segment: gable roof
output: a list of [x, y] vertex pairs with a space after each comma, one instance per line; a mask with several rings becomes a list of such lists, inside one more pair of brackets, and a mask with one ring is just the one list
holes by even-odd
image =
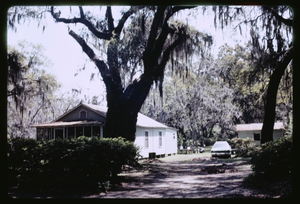
[[[104, 117], [106, 117], [107, 108], [103, 106], [89, 104], [83, 103], [78, 104], [78, 105], [66, 112], [62, 115], [60, 116], [51, 123], [56, 122], [57, 122], [66, 115], [73, 111], [82, 106]], [[139, 127], [158, 128], [171, 128], [169, 127], [156, 121], [157, 120], [152, 119], [145, 115], [140, 113], [138, 113], [137, 124], [135, 125]]]
[[[236, 130], [239, 131], [261, 131], [262, 129], [263, 123], [254, 123], [250, 124], [242, 124], [236, 125]], [[279, 130], [284, 129], [283, 123], [281, 122], [277, 122], [279, 123], [274, 123], [274, 130]]]
[[106, 114], [107, 108], [102, 106], [97, 105], [93, 105], [87, 104], [80, 102], [82, 103], [80, 103], [76, 106], [68, 111], [67, 111], [63, 114], [53, 121], [51, 122], [57, 122], [62, 118], [71, 112], [82, 106], [100, 115], [104, 117], [106, 117]]

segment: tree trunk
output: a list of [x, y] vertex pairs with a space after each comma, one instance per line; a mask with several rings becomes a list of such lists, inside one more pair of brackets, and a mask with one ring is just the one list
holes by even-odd
[[139, 81], [135, 80], [132, 84], [127, 87], [124, 93], [118, 94], [113, 91], [107, 91], [107, 95], [108, 109], [106, 117], [106, 132], [105, 137], [118, 137], [120, 136], [126, 138], [127, 140], [134, 141], [135, 139], [136, 125], [137, 121], [138, 113], [146, 98], [150, 90], [153, 80], [149, 77], [142, 75]]
[[261, 135], [261, 142], [262, 144], [270, 141], [273, 141], [273, 130], [274, 128], [275, 116], [276, 100], [278, 88], [282, 77], [284, 74], [286, 68], [292, 59], [292, 47], [290, 47], [286, 52], [273, 73], [270, 79], [267, 91], [265, 110], [264, 120]]

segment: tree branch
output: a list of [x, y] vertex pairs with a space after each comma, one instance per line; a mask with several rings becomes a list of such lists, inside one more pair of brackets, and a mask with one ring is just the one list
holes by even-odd
[[182, 38], [179, 37], [179, 38], [172, 43], [163, 53], [162, 59], [160, 63], [157, 67], [158, 73], [164, 72], [164, 67], [165, 67], [167, 62], [169, 59], [171, 53], [181, 42], [182, 44]]
[[275, 16], [276, 19], [281, 22], [288, 26], [292, 26], [293, 24], [293, 20], [291, 19], [286, 19], [279, 15], [275, 10], [268, 6], [263, 6], [263, 9], [266, 10]]
[[116, 28], [115, 27], [115, 32], [116, 34], [120, 34], [122, 30], [127, 19], [134, 13], [143, 8], [145, 7], [143, 6], [134, 7], [132, 6], [128, 11], [124, 13], [119, 22]]
[[88, 56], [95, 64], [99, 70], [104, 81], [104, 83], [107, 79], [108, 70], [107, 66], [104, 62], [104, 61], [99, 59], [94, 52], [86, 43], [83, 38], [82, 38], [75, 33], [75, 32], [71, 30], [69, 33], [79, 44], [82, 48], [83, 50]]
[[81, 16], [80, 18], [75, 18], [75, 17], [71, 19], [62, 18], [58, 17], [60, 16], [60, 12], [56, 13], [54, 13], [54, 7], [52, 6], [50, 11], [52, 16], [55, 20], [57, 22], [62, 22], [66, 24], [82, 23], [83, 24], [97, 37], [101, 39], [105, 39], [108, 40], [111, 38], [112, 34], [111, 32], [102, 32], [97, 29], [92, 23], [85, 18], [82, 7], [78, 7], [80, 8], [80, 12]]
[[82, 6], [79, 6], [80, 15], [82, 19], [85, 19], [85, 17]]
[[[169, 27], [168, 25], [168, 21], [170, 17], [180, 10], [193, 8], [196, 6], [176, 6], [174, 7], [158, 7], [157, 11], [153, 20], [151, 28], [151, 32], [149, 36], [147, 46], [144, 52], [143, 56], [144, 64], [146, 65], [153, 66], [157, 66], [153, 63], [157, 63], [158, 59], [161, 55], [163, 46], [164, 46], [165, 41], [169, 33], [174, 33], [174, 30]], [[145, 66], [145, 73], [149, 69]], [[145, 56], [153, 56], [150, 58]]]
[[107, 20], [108, 22], [108, 26], [109, 32], [112, 32], [114, 29], [114, 22], [113, 24], [114, 20], [112, 16], [111, 6], [107, 6], [106, 15]]

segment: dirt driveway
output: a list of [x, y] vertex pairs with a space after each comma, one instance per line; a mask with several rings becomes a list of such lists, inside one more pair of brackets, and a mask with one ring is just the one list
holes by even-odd
[[[242, 187], [242, 181], [247, 175], [251, 173], [251, 167], [248, 160], [242, 159], [220, 159], [208, 157], [190, 156], [182, 157], [178, 155], [159, 159], [145, 161], [143, 169], [137, 170], [133, 170], [119, 175], [122, 179], [121, 185], [105, 193], [86, 197], [87, 198], [225, 198], [260, 197], [260, 195], [253, 191]], [[186, 160], [181, 158], [189, 158]]]

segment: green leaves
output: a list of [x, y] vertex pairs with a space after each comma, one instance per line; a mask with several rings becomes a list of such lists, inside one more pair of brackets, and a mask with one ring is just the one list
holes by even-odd
[[255, 150], [250, 161], [252, 164], [252, 168], [255, 174], [263, 174], [266, 178], [270, 179], [274, 179], [283, 177], [288, 176], [292, 174], [292, 170], [293, 158], [292, 159], [293, 151], [293, 137], [283, 137], [278, 139], [274, 142], [269, 142], [262, 145]]
[[100, 139], [93, 137], [85, 137], [83, 136], [76, 139], [68, 140], [62, 140], [38, 141], [30, 139], [8, 139], [8, 174], [11, 181], [18, 181], [21, 187], [32, 186], [32, 188], [37, 187], [43, 191], [49, 191], [55, 194], [60, 192], [63, 194], [68, 193], [72, 193], [83, 188], [89, 191], [95, 192], [99, 186], [104, 189], [108, 188], [113, 179], [122, 171], [122, 165], [127, 164], [133, 166], [137, 163], [138, 149], [132, 142], [127, 141], [123, 138], [104, 138]]
[[[28, 126], [34, 122], [45, 122], [53, 119], [52, 114], [49, 115], [50, 106], [53, 102], [55, 97], [54, 94], [59, 87], [60, 86], [53, 75], [46, 73], [43, 68], [51, 65], [51, 61], [43, 55], [43, 47], [39, 44], [35, 45], [22, 40], [17, 47], [8, 47], [7, 60], [8, 71], [7, 84], [8, 118], [8, 134], [12, 137], [28, 137], [33, 132]], [[43, 118], [39, 117], [41, 112], [43, 113]]]

